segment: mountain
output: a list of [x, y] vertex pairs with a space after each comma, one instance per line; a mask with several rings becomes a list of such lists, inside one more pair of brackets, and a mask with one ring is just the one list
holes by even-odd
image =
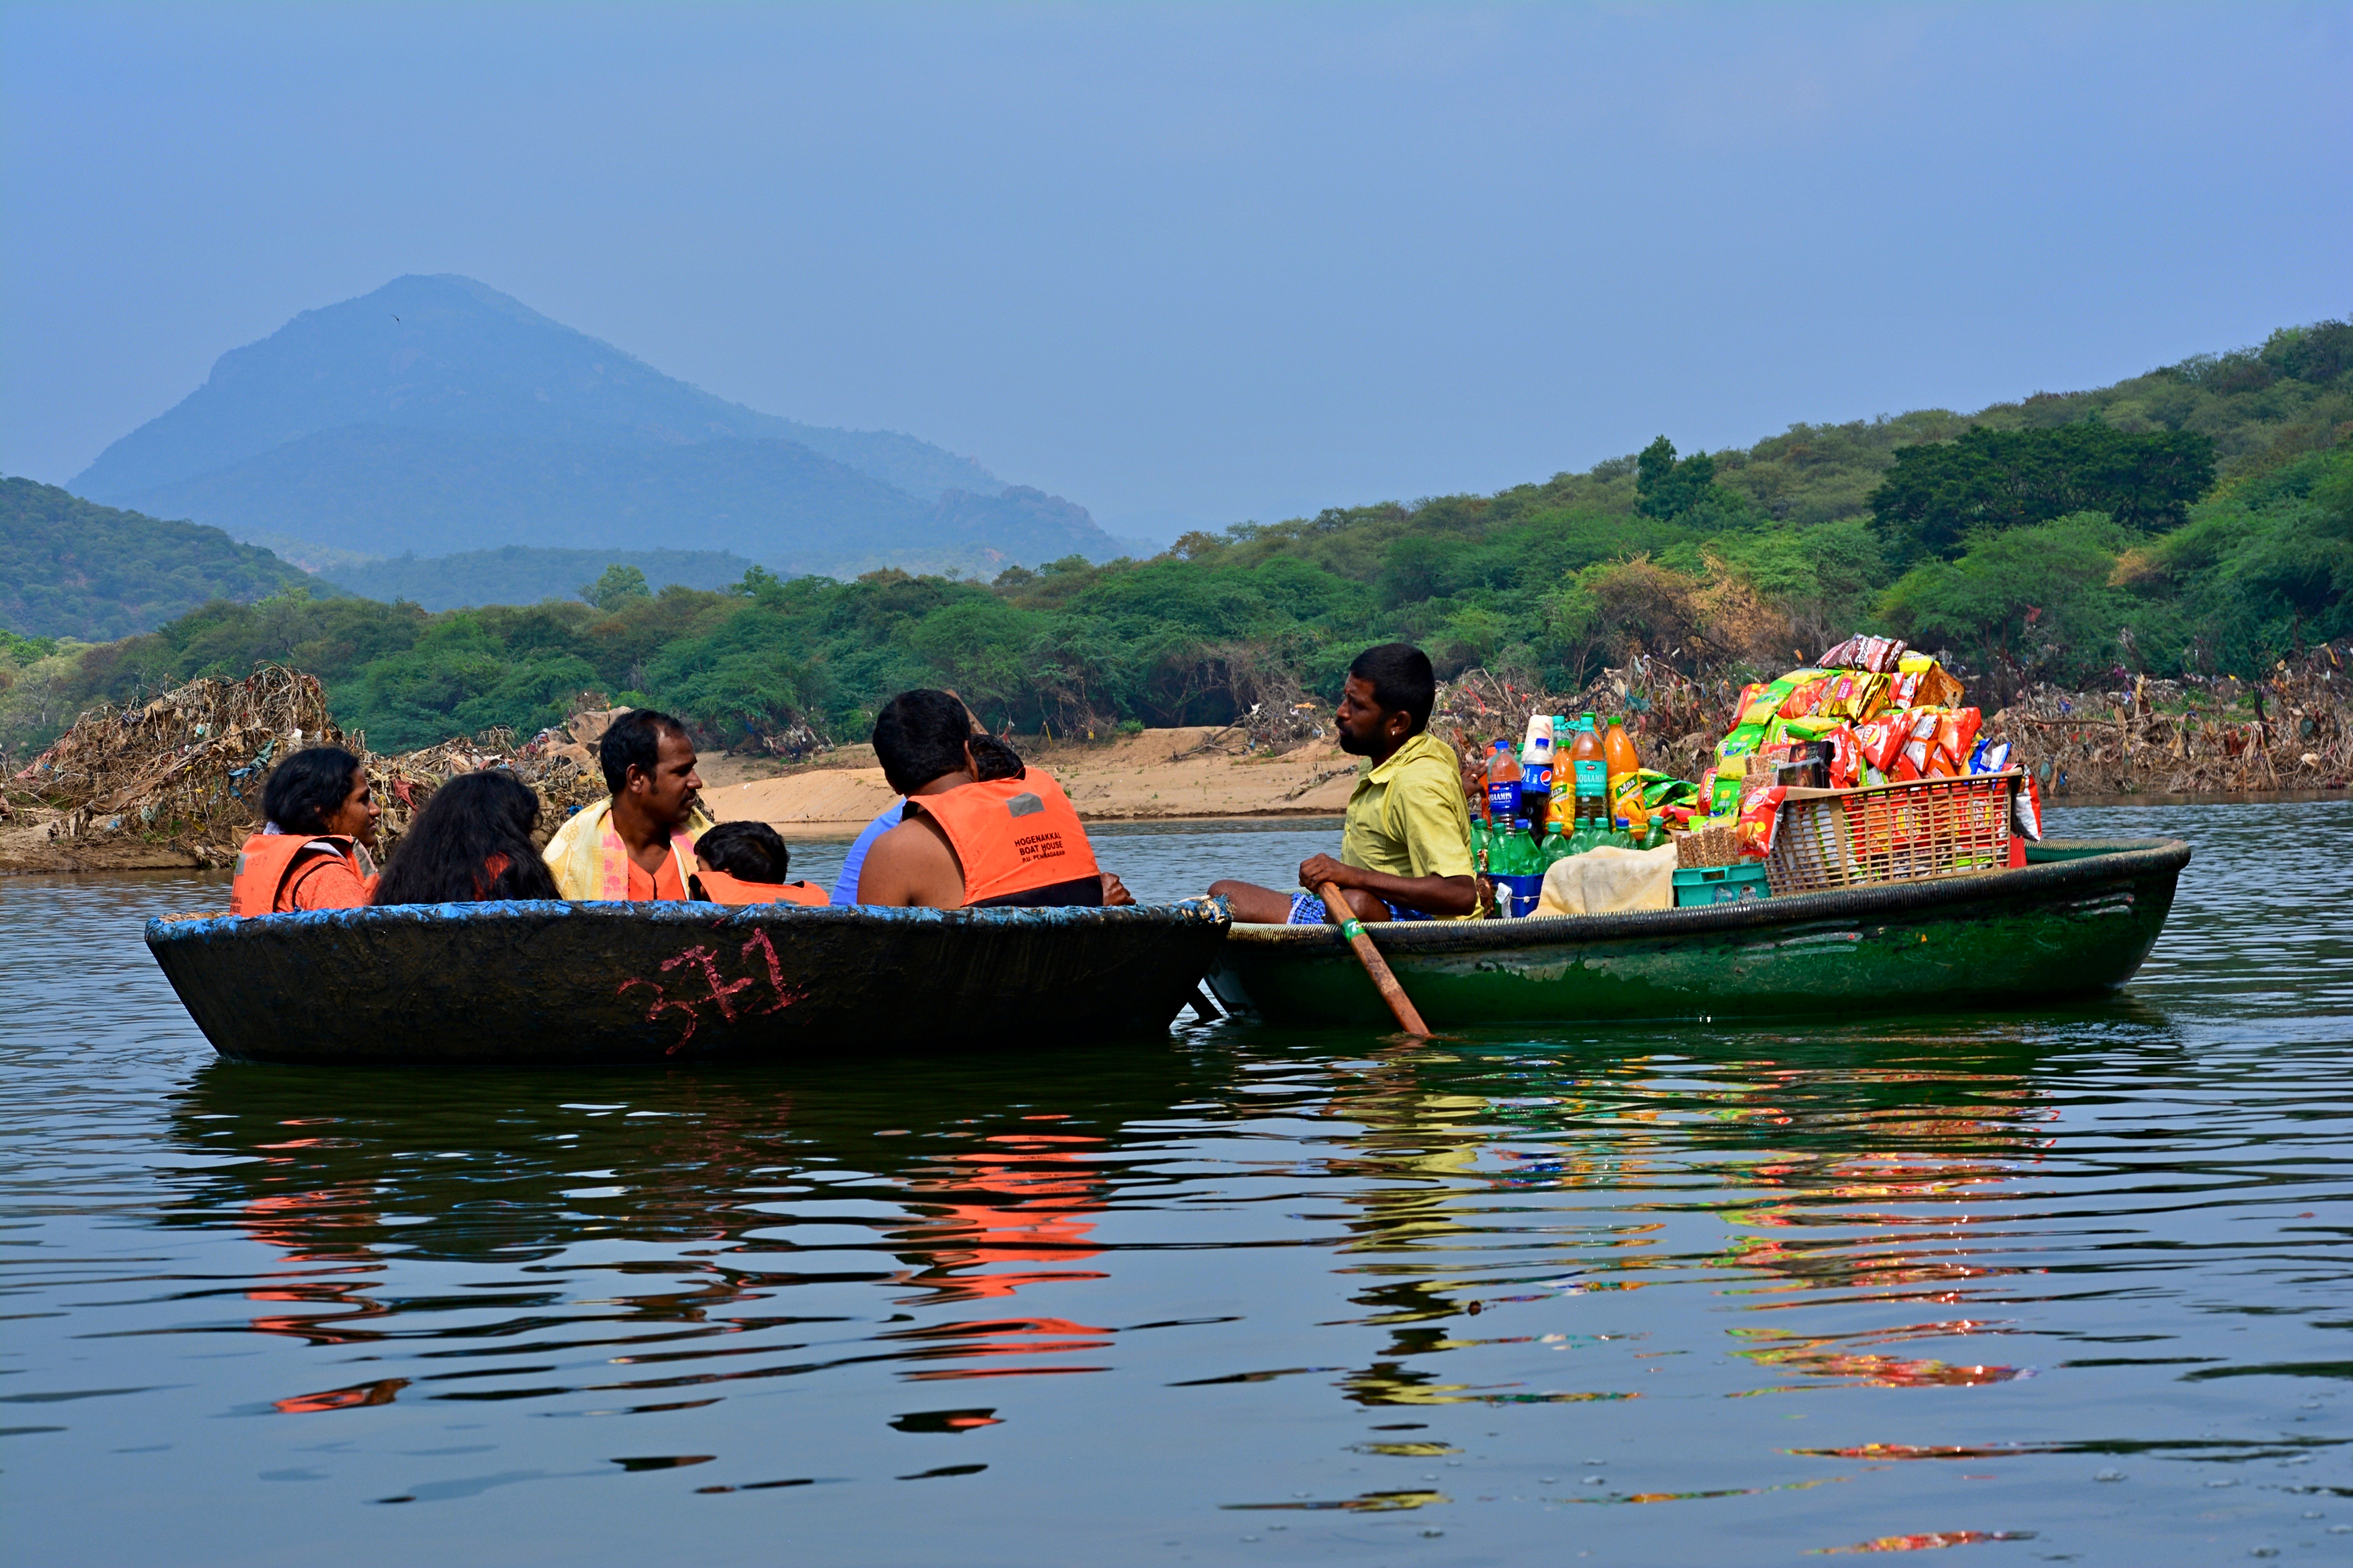
[[94, 505], [62, 489], [21, 478], [0, 479], [0, 626], [28, 636], [100, 641], [146, 632], [216, 597], [249, 603], [296, 584], [332, 591], [264, 549], [237, 543], [221, 530]]
[[827, 429], [780, 418], [712, 395], [467, 278], [405, 276], [364, 297], [301, 314], [268, 338], [222, 355], [205, 384], [174, 407], [110, 446], [71, 487], [103, 502], [187, 516], [243, 534], [267, 533], [379, 555], [511, 544], [563, 547], [682, 545], [733, 551], [793, 571], [977, 549], [1011, 560], [1115, 556], [1121, 546], [1077, 505], [1006, 484], [977, 463], [901, 433]]

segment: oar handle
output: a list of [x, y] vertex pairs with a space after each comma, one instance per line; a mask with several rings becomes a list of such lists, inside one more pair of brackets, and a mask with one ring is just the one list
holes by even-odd
[[1327, 881], [1318, 889], [1328, 919], [1340, 927], [1351, 948], [1403, 1029], [1408, 1034], [1427, 1037], [1430, 1032], [1360, 922], [1337, 885]]

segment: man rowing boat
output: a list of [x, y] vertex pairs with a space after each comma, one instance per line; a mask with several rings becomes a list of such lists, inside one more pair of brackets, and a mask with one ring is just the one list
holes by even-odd
[[1340, 858], [1314, 855], [1299, 867], [1303, 894], [1286, 894], [1239, 880], [1219, 880], [1208, 891], [1226, 899], [1237, 922], [1319, 924], [1326, 919], [1323, 900], [1311, 890], [1336, 883], [1360, 921], [1468, 919], [1478, 913], [1479, 900], [1460, 763], [1452, 748], [1425, 732], [1437, 689], [1431, 663], [1419, 649], [1399, 642], [1367, 649], [1352, 664], [1336, 716], [1341, 749], [1366, 759], [1346, 807]]

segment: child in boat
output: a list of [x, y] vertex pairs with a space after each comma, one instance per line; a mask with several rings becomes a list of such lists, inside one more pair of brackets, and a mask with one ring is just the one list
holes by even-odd
[[817, 907], [829, 903], [826, 890], [805, 881], [788, 882], [788, 849], [779, 835], [766, 824], [752, 821], [729, 821], [707, 829], [694, 843], [697, 874], [691, 879], [690, 896], [733, 908], [775, 902]]
[[558, 899], [555, 879], [531, 838], [540, 811], [537, 795], [508, 772], [493, 769], [459, 775], [438, 788], [396, 847], [372, 900], [379, 905]]

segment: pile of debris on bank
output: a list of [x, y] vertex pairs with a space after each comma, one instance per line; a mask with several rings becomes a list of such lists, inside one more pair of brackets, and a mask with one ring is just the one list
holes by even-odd
[[438, 785], [459, 773], [493, 766], [508, 769], [540, 795], [542, 841], [573, 811], [603, 799], [607, 792], [589, 749], [615, 716], [612, 710], [579, 713], [565, 731], [548, 731], [523, 744], [503, 728], [402, 755], [372, 754], [361, 731], [347, 734], [334, 724], [317, 679], [282, 666], [264, 665], [241, 682], [199, 679], [135, 708], [94, 710], [6, 784], [0, 795], [0, 818], [45, 819], [37, 858], [125, 863], [124, 852], [145, 848], [209, 867], [227, 865], [260, 818], [261, 788], [275, 763], [309, 745], [343, 745], [361, 756], [383, 813], [378, 854], [390, 850]]

